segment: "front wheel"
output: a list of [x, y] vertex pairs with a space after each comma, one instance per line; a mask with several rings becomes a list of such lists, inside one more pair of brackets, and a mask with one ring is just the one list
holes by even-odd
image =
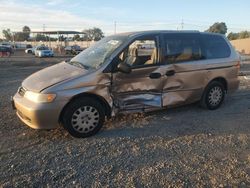
[[219, 108], [224, 100], [225, 96], [225, 89], [224, 85], [220, 82], [216, 81], [214, 81], [210, 83], [205, 90], [201, 100], [201, 106], [206, 108], [210, 110], [214, 110]]
[[92, 98], [86, 98], [88, 97], [80, 99], [76, 99], [69, 104], [66, 108], [63, 114], [62, 122], [63, 126], [72, 136], [80, 138], [83, 138], [91, 136], [95, 134], [100, 130], [103, 125], [105, 118], [105, 114], [103, 106], [97, 101]]

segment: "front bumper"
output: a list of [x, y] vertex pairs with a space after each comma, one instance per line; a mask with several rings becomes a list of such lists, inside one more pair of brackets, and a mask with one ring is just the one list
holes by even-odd
[[12, 105], [16, 111], [17, 115], [20, 119], [23, 122], [30, 127], [36, 129], [50, 129], [57, 128], [59, 124], [59, 117], [62, 110], [65, 104], [65, 103], [59, 101], [55, 101], [51, 103], [40, 103], [42, 104], [35, 103], [23, 97], [17, 93], [13, 98], [12, 101]]
[[42, 53], [40, 57], [53, 57], [54, 55], [55, 54], [48, 53], [44, 53], [43, 55]]

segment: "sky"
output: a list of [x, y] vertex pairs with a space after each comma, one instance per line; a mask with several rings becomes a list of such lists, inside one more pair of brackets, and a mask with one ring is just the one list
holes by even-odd
[[196, 0], [126, 0], [123, 1], [119, 0], [56, 0], [0, 0], [0, 31], [9, 28], [13, 31], [21, 31], [24, 25], [28, 25], [32, 31], [53, 30], [68, 30], [81, 31], [85, 29], [96, 27], [101, 28], [106, 35], [123, 32], [143, 30], [156, 30], [160, 29], [173, 30], [195, 30], [204, 31], [211, 25], [216, 22], [226, 22], [229, 32], [238, 32], [244, 30], [250, 30], [250, 0], [210, 0], [206, 1]]

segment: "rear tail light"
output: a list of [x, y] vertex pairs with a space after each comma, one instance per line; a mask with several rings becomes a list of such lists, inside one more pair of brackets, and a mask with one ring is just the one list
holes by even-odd
[[237, 67], [238, 71], [240, 71], [240, 66], [241, 64], [239, 60], [235, 66]]

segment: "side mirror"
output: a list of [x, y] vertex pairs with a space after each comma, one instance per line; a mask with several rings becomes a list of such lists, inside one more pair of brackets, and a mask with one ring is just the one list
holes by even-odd
[[118, 65], [117, 69], [119, 72], [126, 73], [127, 74], [131, 72], [132, 71], [131, 66], [126, 63], [122, 62]]

